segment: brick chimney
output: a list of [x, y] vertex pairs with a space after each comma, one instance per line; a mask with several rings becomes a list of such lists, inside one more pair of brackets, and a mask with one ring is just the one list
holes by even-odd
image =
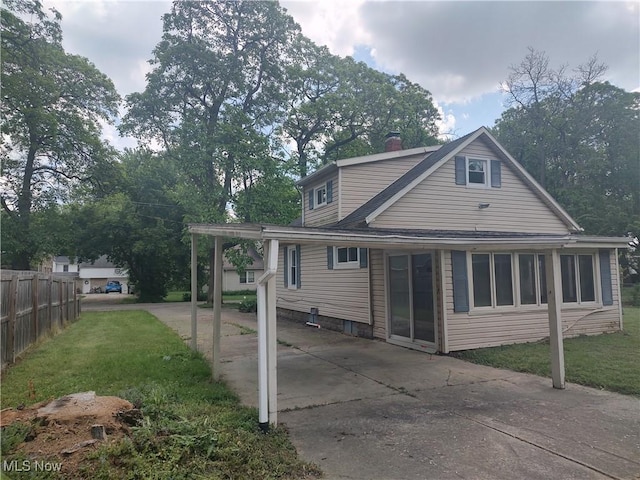
[[402, 150], [402, 143], [399, 132], [391, 132], [386, 135], [385, 140], [385, 152], [389, 152]]

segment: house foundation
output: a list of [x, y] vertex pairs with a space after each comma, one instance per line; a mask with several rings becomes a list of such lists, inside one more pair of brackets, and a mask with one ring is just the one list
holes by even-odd
[[314, 323], [323, 328], [362, 338], [373, 339], [373, 326], [365, 323], [343, 319], [304, 312], [281, 308], [277, 308], [277, 314], [278, 318], [298, 323], [307, 324]]

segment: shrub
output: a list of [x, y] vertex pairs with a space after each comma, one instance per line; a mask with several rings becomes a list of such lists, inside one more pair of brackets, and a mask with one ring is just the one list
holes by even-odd
[[242, 312], [249, 313], [253, 312], [257, 312], [257, 300], [255, 299], [244, 299], [239, 305], [239, 311]]
[[[203, 292], [198, 292], [197, 301], [206, 301], [207, 299], [207, 294]], [[185, 292], [182, 297], [184, 302], [190, 302], [191, 300], [191, 293], [189, 292]]]

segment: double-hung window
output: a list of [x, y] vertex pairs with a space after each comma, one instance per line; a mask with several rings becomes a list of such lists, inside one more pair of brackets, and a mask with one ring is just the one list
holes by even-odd
[[468, 185], [488, 186], [488, 175], [489, 163], [487, 160], [481, 159], [467, 158], [467, 181]]
[[245, 271], [241, 273], [239, 273], [239, 283], [242, 284], [251, 284], [255, 283], [255, 272], [253, 271]]
[[327, 204], [327, 188], [326, 184], [323, 185], [315, 189], [315, 206], [318, 207], [323, 206]]
[[288, 246], [287, 249], [287, 255], [288, 265], [287, 272], [288, 288], [293, 289], [298, 289], [298, 271], [299, 267], [298, 262], [298, 254], [296, 246]]
[[473, 289], [473, 307], [491, 307], [510, 306], [514, 305], [514, 300], [512, 258], [511, 253], [474, 253], [471, 257], [471, 262]]
[[594, 256], [589, 254], [576, 254], [572, 255], [560, 255], [560, 260], [562, 283], [562, 291], [563, 303], [575, 303], [596, 302], [595, 292], [596, 288], [594, 261]]

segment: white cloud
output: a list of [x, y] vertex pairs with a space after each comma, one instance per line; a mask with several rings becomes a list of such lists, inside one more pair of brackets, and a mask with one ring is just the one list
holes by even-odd
[[328, 0], [316, 1], [284, 0], [281, 4], [301, 27], [304, 34], [319, 45], [326, 45], [335, 55], [347, 56], [353, 55], [356, 46], [370, 44], [371, 40], [369, 32], [363, 28], [359, 11], [366, 0]]

